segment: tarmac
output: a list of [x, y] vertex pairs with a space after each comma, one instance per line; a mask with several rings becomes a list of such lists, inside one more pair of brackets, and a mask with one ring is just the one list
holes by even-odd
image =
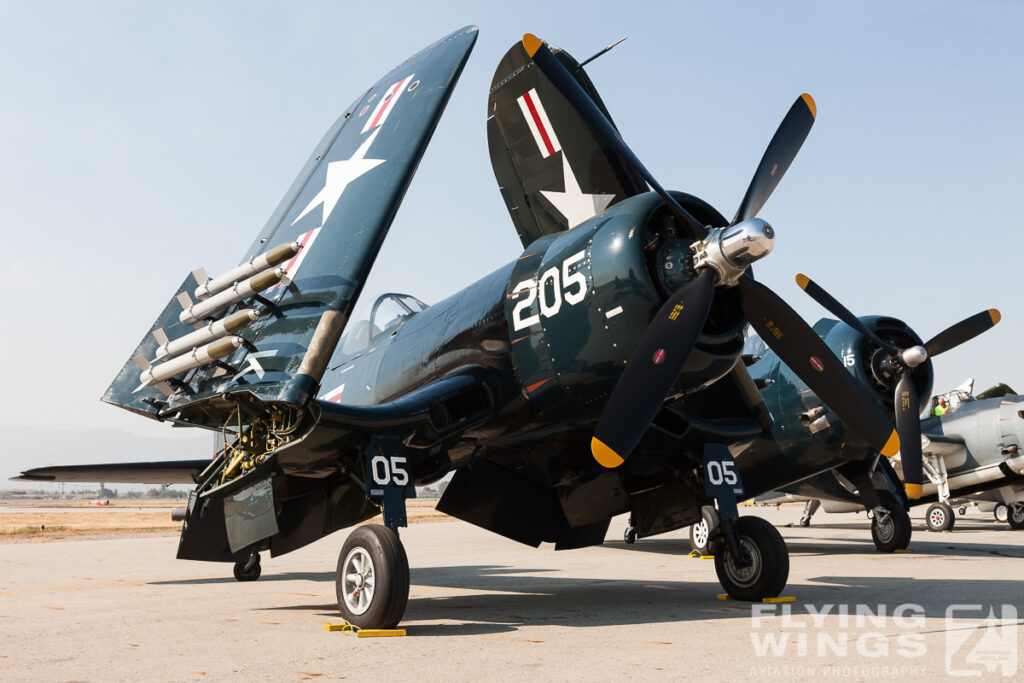
[[412, 569], [405, 637], [365, 638], [324, 630], [329, 619], [339, 617], [334, 592], [335, 565], [346, 531], [279, 558], [264, 557], [262, 579], [252, 583], [236, 583], [229, 565], [174, 560], [176, 536], [26, 542], [0, 545], [0, 676], [5, 680], [405, 680], [544, 680], [699, 679], [939, 680], [977, 675], [1022, 677], [1024, 653], [1024, 535], [973, 509], [948, 534], [924, 531], [922, 508], [912, 511], [915, 527], [910, 553], [887, 555], [875, 552], [864, 515], [817, 513], [810, 528], [784, 526], [799, 519], [800, 507], [742, 508], [740, 513], [762, 515], [780, 528], [792, 556], [786, 604], [753, 604], [721, 599], [713, 561], [691, 558], [685, 530], [626, 545], [622, 540], [625, 518], [613, 520], [605, 545], [574, 551], [529, 548], [457, 521], [413, 525], [401, 531]]

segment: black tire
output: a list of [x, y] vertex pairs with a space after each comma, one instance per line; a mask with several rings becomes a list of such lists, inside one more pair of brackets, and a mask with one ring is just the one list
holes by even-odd
[[960, 506], [957, 511], [960, 516], [965, 516], [967, 510], [967, 506]]
[[753, 561], [749, 568], [737, 567], [726, 542], [715, 555], [715, 567], [720, 583], [729, 595], [735, 599], [749, 601], [757, 601], [765, 598], [778, 596], [784, 588], [788, 579], [789, 565], [788, 549], [780, 533], [766, 520], [756, 517], [743, 517], [738, 520], [738, 531], [742, 548], [751, 554]]
[[995, 521], [1002, 523], [1007, 523], [1009, 516], [1009, 508], [1006, 504], [998, 503], [993, 511]]
[[885, 515], [876, 514], [872, 516], [871, 535], [876, 548], [880, 552], [892, 553], [897, 550], [902, 550], [908, 547], [912, 534], [912, 527], [909, 514], [898, 500], [889, 491], [877, 491], [881, 503], [889, 512]]
[[691, 549], [698, 552], [702, 555], [714, 554], [717, 545], [710, 540], [718, 528], [720, 521], [719, 514], [713, 506], [702, 506], [702, 519], [690, 527], [690, 537]]
[[637, 533], [634, 527], [630, 526], [627, 526], [624, 533], [624, 542], [627, 544], [634, 544], [637, 539]]
[[1009, 507], [1007, 520], [1012, 529], [1016, 530], [1020, 530], [1024, 529], [1024, 504], [1017, 503]]
[[952, 530], [955, 522], [955, 517], [952, 507], [945, 503], [938, 502], [930, 505], [927, 510], [925, 519], [928, 529], [935, 532], [939, 532]]
[[[402, 618], [408, 601], [409, 587], [409, 567], [406, 553], [396, 533], [385, 526], [373, 524], [356, 528], [348, 537], [340, 552], [336, 572], [336, 594], [339, 610], [345, 619], [359, 628], [382, 629], [393, 629]], [[354, 575], [360, 577], [359, 583], [347, 580]], [[372, 585], [366, 580], [372, 578]]]
[[258, 554], [255, 562], [247, 571], [246, 568], [249, 560], [240, 561], [235, 563], [233, 569], [234, 577], [240, 582], [244, 582], [255, 581], [259, 579], [261, 575], [261, 565]]

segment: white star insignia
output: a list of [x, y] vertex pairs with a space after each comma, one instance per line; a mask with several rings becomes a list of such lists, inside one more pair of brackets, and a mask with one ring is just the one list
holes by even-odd
[[321, 226], [326, 223], [348, 185], [361, 176], [384, 162], [384, 159], [365, 159], [366, 155], [370, 146], [379, 132], [379, 127], [358, 148], [351, 158], [328, 163], [325, 184], [293, 222], [297, 222], [319, 204], [323, 204], [323, 214]]
[[615, 194], [591, 194], [583, 193], [568, 161], [566, 154], [563, 149], [562, 158], [565, 190], [561, 192], [553, 191], [543, 191], [539, 192], [567, 219], [569, 229], [573, 228], [605, 210], [614, 198]]

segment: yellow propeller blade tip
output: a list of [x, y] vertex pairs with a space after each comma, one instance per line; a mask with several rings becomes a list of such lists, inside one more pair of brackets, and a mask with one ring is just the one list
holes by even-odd
[[529, 56], [532, 58], [544, 43], [541, 40], [531, 33], [524, 34], [522, 41], [524, 48]]
[[810, 281], [808, 277], [803, 274], [797, 274], [795, 277], [796, 282], [801, 289], [804, 290], [806, 289]]
[[887, 457], [893, 457], [900, 449], [900, 441], [896, 431], [893, 430], [888, 440], [881, 450], [881, 453]]
[[998, 309], [989, 309], [988, 312], [991, 318], [993, 325], [998, 324], [1001, 319], [1001, 315]]
[[591, 450], [596, 461], [604, 467], [611, 469], [619, 466], [625, 461], [615, 451], [602, 442], [596, 437], [592, 437]]
[[919, 499], [922, 495], [922, 486], [917, 484], [913, 484], [907, 483], [905, 487], [908, 497], [912, 499]]
[[812, 117], [816, 119], [817, 111], [815, 102], [811, 95], [804, 92], [801, 96], [811, 113]]

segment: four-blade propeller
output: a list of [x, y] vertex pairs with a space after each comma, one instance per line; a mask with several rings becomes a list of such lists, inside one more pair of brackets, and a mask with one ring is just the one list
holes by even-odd
[[543, 41], [528, 33], [523, 39], [524, 49], [543, 73], [610, 148], [628, 162], [662, 198], [676, 220], [679, 230], [693, 241], [695, 277], [672, 294], [652, 320], [612, 392], [596, 426], [591, 448], [596, 460], [606, 467], [617, 467], [631, 454], [678, 378], [697, 340], [708, 314], [716, 286], [739, 286], [741, 308], [751, 325], [788, 366], [870, 446], [890, 456], [898, 450], [898, 439], [887, 418], [813, 330], [774, 292], [748, 275], [747, 266], [770, 251], [775, 233], [767, 223], [755, 218], [796, 156], [816, 117], [816, 107], [810, 95], [803, 94], [795, 101], [768, 146], [730, 226], [708, 230], [660, 185], [625, 143], [614, 126]]
[[910, 498], [920, 498], [923, 484], [923, 469], [918, 391], [910, 372], [928, 359], [951, 349], [979, 335], [999, 322], [1001, 313], [995, 309], [989, 309], [969, 317], [940, 332], [923, 345], [900, 349], [877, 335], [858, 318], [818, 285], [804, 275], [798, 274], [796, 278], [797, 284], [816, 301], [840, 320], [870, 339], [886, 351], [887, 357], [880, 362], [899, 379], [895, 387], [894, 406], [896, 425], [901, 446], [900, 453], [905, 487]]

